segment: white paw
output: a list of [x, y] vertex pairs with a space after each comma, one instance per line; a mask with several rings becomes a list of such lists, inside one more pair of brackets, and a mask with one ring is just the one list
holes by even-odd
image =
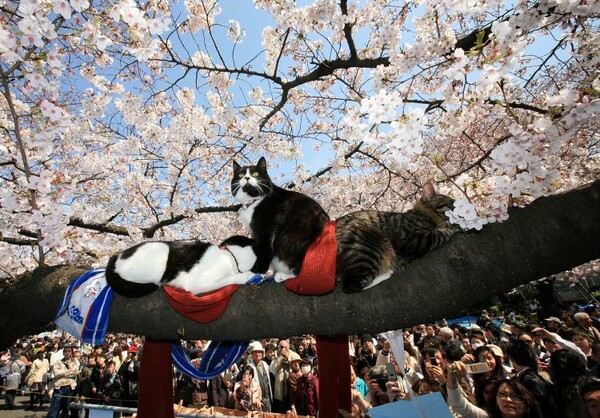
[[278, 272], [274, 274], [274, 278], [275, 282], [279, 283], [289, 279], [295, 277], [295, 275], [291, 273], [288, 273]]

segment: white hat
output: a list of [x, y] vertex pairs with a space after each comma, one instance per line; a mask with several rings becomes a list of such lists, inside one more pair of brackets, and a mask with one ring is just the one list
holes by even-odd
[[290, 363], [294, 361], [300, 361], [302, 360], [300, 356], [296, 352], [292, 351], [291, 351], [289, 355], [289, 361]]
[[262, 345], [259, 341], [254, 341], [249, 344], [249, 351], [252, 352], [256, 351], [260, 351], [264, 353], [264, 349]]
[[503, 351], [502, 350], [499, 346], [492, 344], [488, 344], [487, 346], [496, 356], [500, 357], [504, 357]]

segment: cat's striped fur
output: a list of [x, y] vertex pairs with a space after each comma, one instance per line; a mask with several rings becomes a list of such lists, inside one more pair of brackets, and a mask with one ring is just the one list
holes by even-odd
[[354, 292], [363, 290], [373, 286], [390, 277], [392, 273], [405, 265], [411, 260], [421, 257], [431, 250], [446, 242], [460, 228], [449, 223], [445, 212], [453, 209], [454, 200], [447, 196], [438, 194], [431, 183], [427, 182], [423, 187], [422, 195], [415, 205], [413, 209], [401, 213], [370, 210], [354, 212], [343, 216], [336, 220], [336, 237], [338, 242], [337, 277], [342, 283], [344, 292]]

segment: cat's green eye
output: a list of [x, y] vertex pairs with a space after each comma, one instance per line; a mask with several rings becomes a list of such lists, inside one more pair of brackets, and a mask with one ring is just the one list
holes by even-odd
[[260, 175], [256, 172], [253, 172], [252, 175], [253, 177], [257, 177]]
[[243, 175], [245, 174], [242, 173], [238, 174], [239, 179], [240, 178], [243, 178], [245, 176]]

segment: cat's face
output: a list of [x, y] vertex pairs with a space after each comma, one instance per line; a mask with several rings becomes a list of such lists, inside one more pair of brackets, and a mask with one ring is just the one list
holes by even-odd
[[454, 210], [454, 199], [446, 195], [438, 194], [433, 186], [429, 181], [423, 187], [422, 195], [415, 205], [415, 209], [428, 214], [430, 217], [446, 222], [448, 219], [445, 212]]
[[268, 194], [272, 191], [273, 184], [267, 172], [266, 160], [262, 156], [255, 166], [240, 166], [237, 162], [233, 161], [233, 177], [231, 183], [232, 194], [239, 203], [248, 204], [253, 202]]

